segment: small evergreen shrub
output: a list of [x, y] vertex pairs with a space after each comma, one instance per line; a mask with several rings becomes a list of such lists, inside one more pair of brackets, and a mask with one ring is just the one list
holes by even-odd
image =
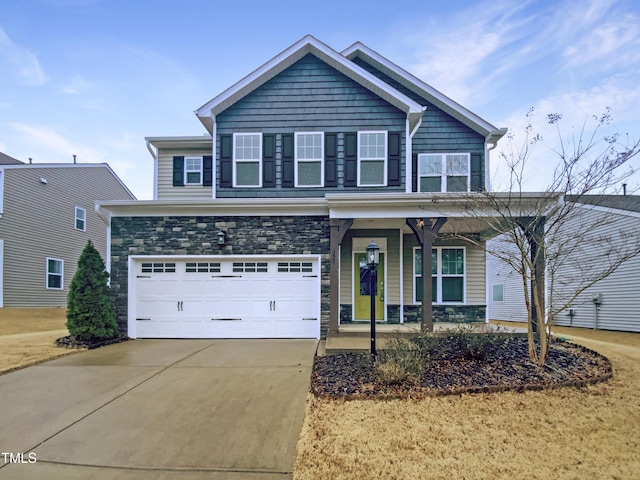
[[72, 338], [80, 342], [92, 342], [113, 339], [118, 337], [118, 327], [114, 308], [108, 285], [109, 275], [105, 268], [105, 264], [99, 253], [90, 240], [89, 240], [78, 261], [78, 267], [70, 286], [68, 297], [66, 325]]

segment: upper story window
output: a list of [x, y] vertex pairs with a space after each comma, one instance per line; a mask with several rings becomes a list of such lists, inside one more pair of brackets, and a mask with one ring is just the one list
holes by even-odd
[[260, 187], [262, 183], [262, 171], [261, 167], [262, 151], [262, 135], [259, 133], [234, 133], [233, 138], [233, 187]]
[[51, 258], [46, 258], [46, 289], [63, 289], [63, 278], [64, 264], [63, 260], [59, 259]]
[[[432, 301], [437, 304], [448, 303], [463, 303], [465, 299], [465, 249], [462, 247], [434, 247], [431, 252], [432, 258], [432, 269], [431, 273], [432, 289]], [[414, 250], [414, 303], [418, 303], [422, 301], [423, 278], [422, 273], [422, 249], [417, 246]]]
[[301, 132], [295, 134], [295, 187], [321, 187], [324, 183], [324, 174], [323, 161], [324, 157], [323, 138], [323, 132]]
[[201, 185], [202, 183], [203, 157], [185, 157], [184, 162], [184, 185]]
[[431, 153], [427, 154], [418, 154], [419, 192], [465, 192], [469, 191], [470, 179], [470, 155], [467, 153], [460, 153], [434, 154]]
[[358, 132], [358, 186], [385, 186], [387, 181], [387, 131], [367, 131], [365, 132]]
[[75, 229], [83, 231], [86, 231], [86, 210], [80, 207], [75, 206]]

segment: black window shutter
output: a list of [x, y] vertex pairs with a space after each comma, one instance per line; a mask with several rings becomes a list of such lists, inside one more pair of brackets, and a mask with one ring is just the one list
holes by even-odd
[[412, 153], [412, 191], [414, 192], [418, 192], [418, 154], [414, 153], [413, 155]]
[[213, 169], [212, 160], [212, 156], [203, 156], [203, 186], [212, 186]]
[[294, 139], [293, 134], [282, 134], [282, 187], [288, 187], [286, 188], [294, 187]]
[[173, 156], [173, 186], [184, 186], [184, 156]]
[[334, 133], [329, 133], [325, 135], [325, 159], [324, 170], [325, 168], [324, 181], [325, 187], [337, 187], [337, 135]]
[[349, 187], [357, 186], [357, 133], [345, 133], [345, 156], [344, 163], [345, 161], [344, 176], [344, 186]]
[[471, 188], [471, 191], [479, 192], [484, 191], [483, 177], [482, 166], [482, 158], [481, 154], [476, 154], [472, 153], [470, 157]]
[[220, 187], [224, 187], [231, 188], [233, 185], [232, 180], [233, 158], [232, 160], [233, 140], [232, 135], [220, 135], [220, 179], [219, 181]]
[[400, 136], [400, 132], [388, 132], [388, 169], [387, 182], [388, 186], [401, 186], [401, 159]]
[[263, 166], [262, 164], [263, 171], [263, 187], [271, 188], [276, 186], [275, 171], [276, 173], [275, 158], [275, 134], [263, 134]]

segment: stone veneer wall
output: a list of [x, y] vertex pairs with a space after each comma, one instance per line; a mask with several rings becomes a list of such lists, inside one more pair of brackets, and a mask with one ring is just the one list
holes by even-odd
[[[433, 305], [433, 322], [461, 323], [480, 322], [485, 322], [486, 318], [486, 305]], [[404, 323], [421, 322], [421, 306], [417, 305], [404, 306]]]
[[[278, 255], [321, 254], [321, 328], [322, 338], [326, 338], [329, 322], [330, 243], [329, 220], [327, 216], [240, 216], [178, 216], [174, 217], [114, 217], [111, 221], [111, 289], [115, 297], [117, 319], [121, 333], [126, 334], [128, 310], [128, 255]], [[227, 245], [220, 249], [216, 243], [216, 234], [221, 230], [227, 231]]]

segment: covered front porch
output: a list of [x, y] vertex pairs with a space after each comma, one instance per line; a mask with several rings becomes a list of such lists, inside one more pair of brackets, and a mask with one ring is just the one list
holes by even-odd
[[[483, 213], [473, 202], [483, 199], [481, 194], [414, 194], [378, 195], [369, 194], [349, 195], [326, 195], [330, 213], [330, 317], [328, 337], [335, 339], [338, 334], [362, 327], [368, 329], [371, 321], [371, 292], [375, 297], [376, 322], [380, 327], [385, 325], [431, 332], [446, 324], [475, 323], [486, 324], [488, 320], [487, 301], [486, 257], [485, 242], [500, 232], [490, 212]], [[375, 285], [371, 291], [365, 257], [366, 246], [373, 241], [380, 247], [380, 258]], [[432, 253], [422, 256], [422, 251]]]

